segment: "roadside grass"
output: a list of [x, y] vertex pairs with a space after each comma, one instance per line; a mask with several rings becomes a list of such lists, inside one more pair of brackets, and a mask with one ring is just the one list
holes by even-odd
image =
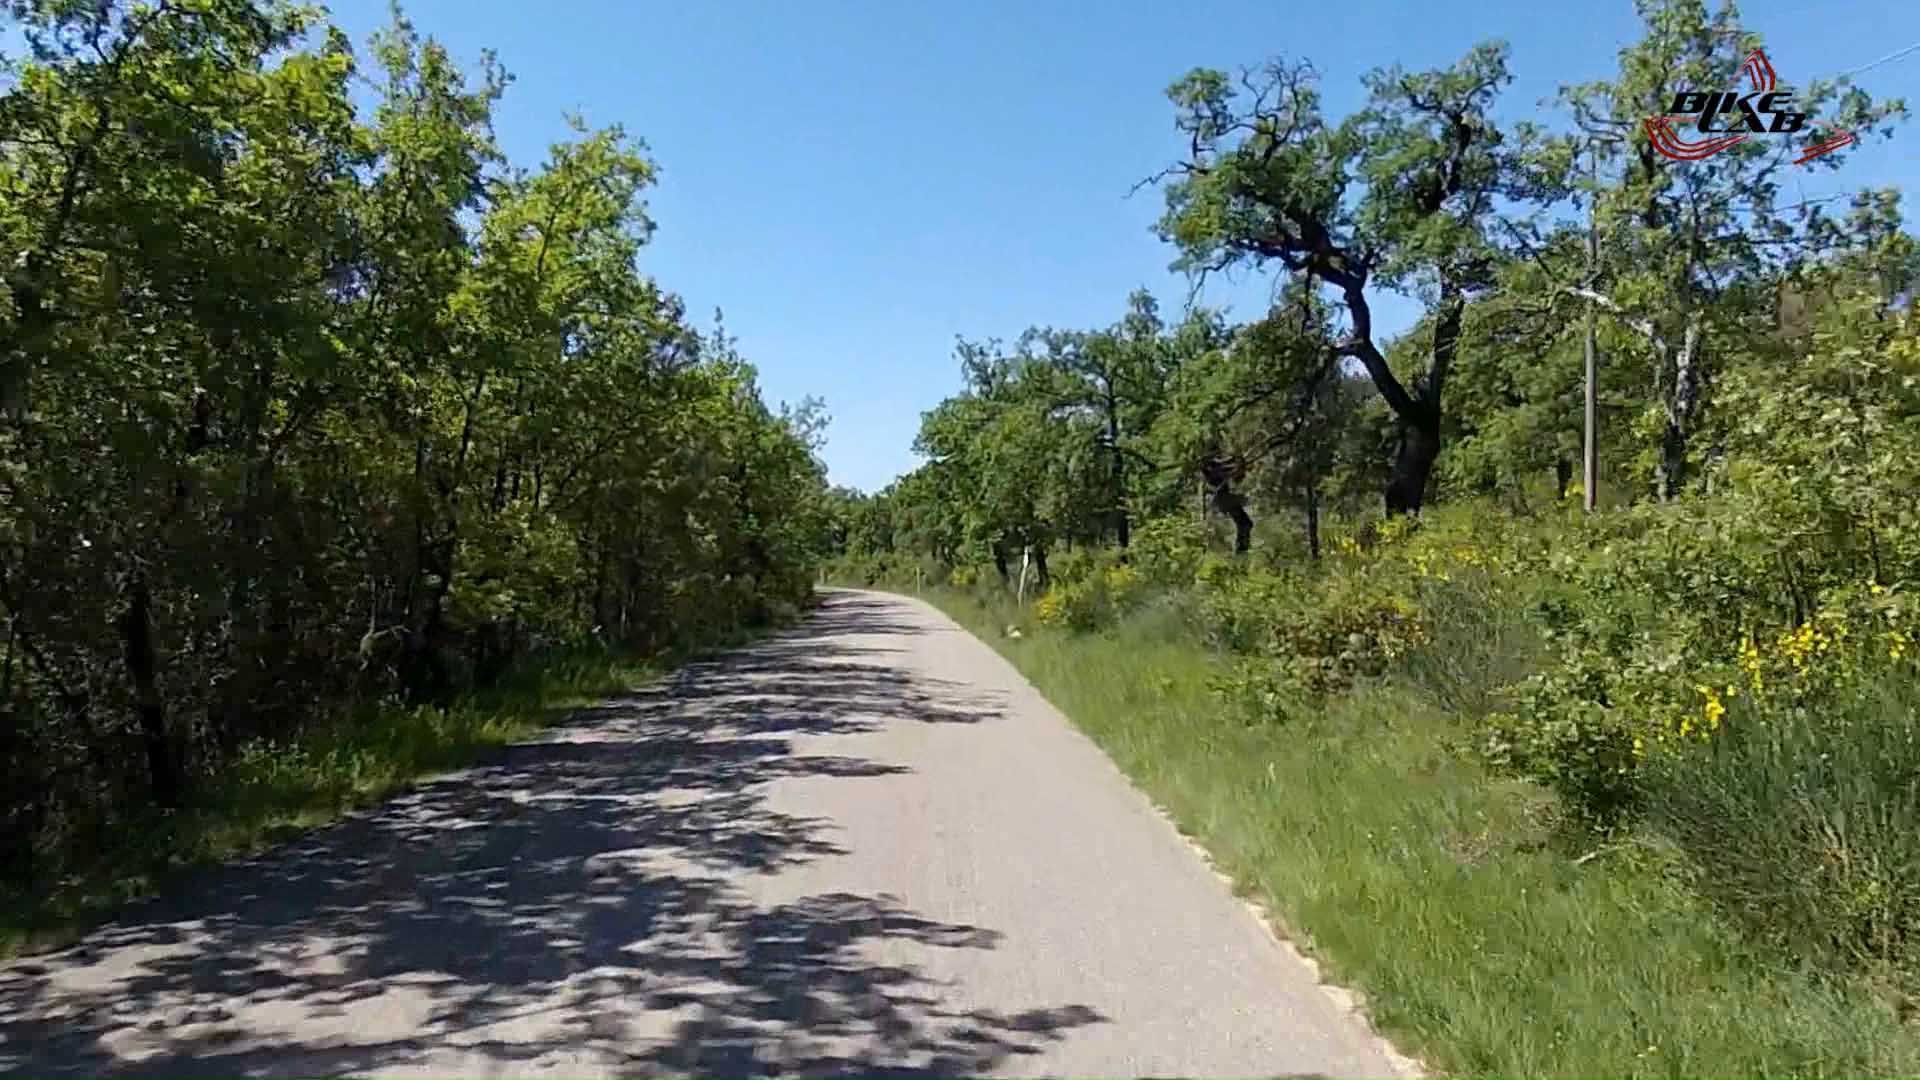
[[150, 895], [190, 869], [254, 854], [388, 798], [421, 781], [473, 764], [489, 751], [527, 737], [576, 710], [657, 679], [690, 658], [750, 640], [756, 632], [741, 630], [701, 645], [647, 658], [596, 650], [561, 652], [521, 666], [495, 685], [436, 705], [370, 708], [280, 742], [249, 745], [204, 783], [192, 805], [116, 831], [79, 851], [68, 851], [57, 879], [30, 889], [17, 885], [0, 886], [0, 958], [66, 943], [128, 902]]
[[1170, 607], [1154, 606], [1101, 633], [1076, 635], [1039, 628], [1013, 605], [946, 589], [922, 594], [1009, 658], [1282, 925], [1287, 936], [1321, 962], [1328, 980], [1362, 991], [1377, 1028], [1437, 1074], [1643, 1077], [1683, 1075], [1812, 1076], [1920, 1075], [1920, 1041], [1881, 998], [1857, 983], [1801, 971], [1779, 955], [1760, 950], [1678, 882], [1673, 854], [1645, 836], [1582, 852], [1557, 823], [1553, 798], [1535, 785], [1493, 777], [1450, 749], [1461, 729], [1425, 695], [1385, 685], [1284, 723], [1248, 725], [1212, 696], [1207, 683], [1217, 663]]

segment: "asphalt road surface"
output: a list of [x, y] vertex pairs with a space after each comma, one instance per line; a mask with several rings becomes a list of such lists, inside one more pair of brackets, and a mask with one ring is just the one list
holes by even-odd
[[1398, 1075], [1394, 1058], [1245, 908], [1104, 756], [985, 644], [918, 600], [837, 589], [804, 626], [583, 714], [484, 764], [129, 910], [73, 947], [0, 965], [0, 1073], [45, 1076], [924, 1076], [989, 1075], [1246, 1077]]

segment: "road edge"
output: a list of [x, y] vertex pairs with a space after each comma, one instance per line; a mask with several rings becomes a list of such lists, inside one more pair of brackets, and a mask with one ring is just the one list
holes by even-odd
[[1396, 1069], [1399, 1080], [1433, 1080], [1437, 1075], [1416, 1057], [1404, 1052], [1377, 1028], [1368, 1009], [1364, 992], [1328, 981], [1320, 962], [1298, 946], [1286, 922], [1254, 898], [1233, 877], [1222, 870], [1213, 855], [1172, 816], [1162, 804], [1140, 786], [1073, 717], [1036, 686], [1015, 660], [993, 641], [982, 637], [940, 606], [925, 597], [878, 588], [825, 585], [816, 590], [876, 594], [895, 598], [930, 610], [1003, 658], [1021, 682], [1063, 717], [1074, 732], [1093, 746], [1127, 785], [1200, 862], [1254, 920], [1276, 946], [1312, 973], [1316, 987], [1340, 1013], [1357, 1023], [1372, 1041], [1376, 1050]]

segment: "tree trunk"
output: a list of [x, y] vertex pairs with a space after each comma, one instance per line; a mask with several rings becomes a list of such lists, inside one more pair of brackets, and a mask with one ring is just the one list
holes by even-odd
[[1418, 514], [1423, 505], [1426, 486], [1441, 449], [1441, 438], [1436, 418], [1428, 421], [1403, 423], [1400, 444], [1385, 493], [1385, 506], [1388, 514]]
[[1694, 316], [1687, 325], [1680, 348], [1675, 356], [1671, 386], [1666, 402], [1665, 424], [1662, 436], [1660, 461], [1656, 471], [1657, 494], [1662, 501], [1670, 501], [1678, 497], [1685, 482], [1688, 448], [1694, 419], [1698, 411], [1701, 383], [1697, 355], [1701, 330], [1699, 316]]
[[5, 716], [12, 717], [12, 708], [11, 695], [13, 679], [14, 657], [18, 626], [18, 613], [9, 611], [7, 643], [4, 660], [0, 660], [0, 706], [7, 710]]
[[1243, 554], [1250, 550], [1253, 521], [1245, 509], [1246, 499], [1232, 489], [1234, 471], [1228, 463], [1216, 458], [1209, 458], [1201, 464], [1202, 477], [1207, 487], [1211, 489], [1211, 500], [1213, 507], [1231, 519], [1235, 526], [1235, 554]]
[[140, 734], [147, 759], [154, 801], [158, 806], [171, 809], [180, 807], [183, 786], [179, 765], [166, 729], [164, 704], [157, 685], [156, 661], [151, 622], [151, 595], [144, 573], [136, 572], [129, 590], [128, 606], [121, 623], [127, 671], [134, 688]]
[[1557, 498], [1565, 499], [1573, 474], [1573, 467], [1571, 461], [1565, 458], [1556, 458], [1555, 463], [1555, 471], [1557, 490]]
[[1402, 424], [1400, 445], [1385, 493], [1386, 512], [1417, 514], [1423, 505], [1426, 484], [1441, 448], [1441, 404], [1445, 383], [1457, 353], [1466, 300], [1455, 276], [1443, 270], [1440, 282], [1440, 299], [1435, 311], [1430, 349], [1431, 363], [1423, 384], [1410, 391], [1396, 379], [1382, 354], [1371, 342], [1371, 315], [1360, 280], [1351, 281], [1344, 290], [1356, 341], [1351, 354], [1359, 358], [1383, 398]]
[[450, 531], [446, 539], [423, 542], [417, 556], [417, 594], [422, 598], [408, 637], [406, 677], [413, 701], [430, 700], [449, 691], [452, 680], [442, 648], [445, 635], [445, 602], [452, 581], [455, 540]]
[[1678, 497], [1685, 478], [1685, 462], [1687, 446], [1687, 434], [1684, 428], [1670, 417], [1662, 433], [1660, 461], [1656, 468], [1656, 487], [1658, 497], [1663, 501], [1672, 501]]
[[1116, 500], [1115, 516], [1116, 536], [1118, 546], [1124, 553], [1130, 542], [1130, 523], [1126, 503], [1127, 498], [1125, 464], [1121, 449], [1117, 398], [1109, 391], [1106, 400], [1107, 424], [1109, 451], [1112, 456], [1112, 468], [1113, 496]]
[[996, 569], [1003, 586], [1010, 584], [1011, 580], [1007, 554], [1003, 543], [995, 543], [992, 550]]
[[1234, 550], [1236, 554], [1244, 554], [1250, 550], [1254, 522], [1246, 510], [1244, 497], [1224, 487], [1216, 490], [1213, 496], [1213, 506], [1233, 521], [1235, 529], [1235, 539]]
[[1033, 549], [1033, 562], [1036, 573], [1036, 584], [1039, 591], [1043, 593], [1050, 587], [1051, 580], [1047, 560], [1048, 548], [1044, 545], [1035, 545]]
[[1319, 503], [1317, 485], [1310, 477], [1305, 484], [1306, 528], [1310, 557], [1315, 560], [1320, 559], [1322, 555], [1319, 526]]
[[1228, 512], [1235, 524], [1235, 554], [1244, 554], [1251, 550], [1251, 538], [1254, 522], [1246, 510], [1244, 498], [1236, 496], [1234, 503], [1229, 507]]

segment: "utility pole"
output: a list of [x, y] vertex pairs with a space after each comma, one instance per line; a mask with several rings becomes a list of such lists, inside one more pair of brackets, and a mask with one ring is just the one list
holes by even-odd
[[[1598, 471], [1596, 434], [1597, 422], [1597, 373], [1595, 307], [1593, 300], [1588, 299], [1586, 304], [1584, 336], [1584, 430], [1583, 509], [1590, 514], [1596, 507]], [[1589, 148], [1593, 185], [1589, 195], [1589, 227], [1587, 241], [1587, 276], [1589, 289], [1597, 287], [1597, 269], [1598, 253], [1596, 208], [1598, 189], [1597, 149]]]

